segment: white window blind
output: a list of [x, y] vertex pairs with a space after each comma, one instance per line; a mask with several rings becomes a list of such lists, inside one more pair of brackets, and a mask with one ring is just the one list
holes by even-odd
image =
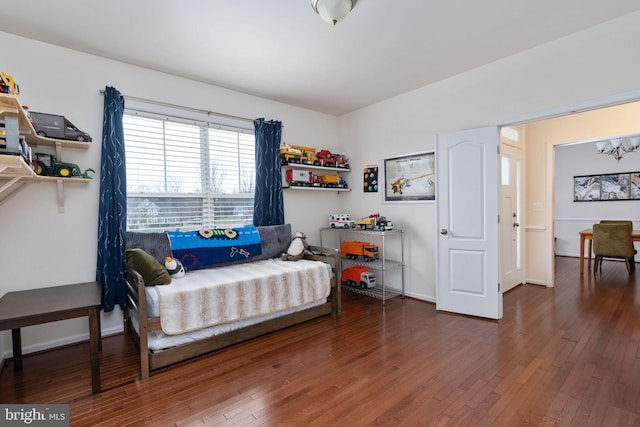
[[123, 117], [127, 176], [127, 230], [143, 231], [181, 229], [216, 228], [251, 224], [253, 217], [253, 203], [255, 183], [255, 140], [253, 130], [224, 126], [208, 121], [192, 120], [147, 112], [127, 109]]

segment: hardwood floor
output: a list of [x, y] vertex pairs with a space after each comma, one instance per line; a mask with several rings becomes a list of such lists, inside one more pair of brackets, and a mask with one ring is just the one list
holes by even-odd
[[374, 425], [493, 426], [626, 426], [640, 426], [640, 268], [630, 278], [622, 262], [604, 261], [603, 274], [579, 276], [577, 258], [556, 258], [557, 277], [555, 289], [523, 284], [504, 296], [504, 319], [492, 321], [436, 312], [434, 305], [410, 299], [393, 298], [383, 310], [380, 301], [344, 291], [343, 313], [339, 318], [325, 317], [158, 371], [146, 380], [138, 380], [136, 349], [128, 337], [120, 335], [104, 339], [101, 359], [103, 392], [92, 397], [88, 342], [24, 358], [24, 371], [15, 375], [9, 362], [0, 376], [0, 403], [69, 403], [72, 426], [125, 425], [173, 426], [226, 425], [269, 426], [273, 425], [336, 426]]

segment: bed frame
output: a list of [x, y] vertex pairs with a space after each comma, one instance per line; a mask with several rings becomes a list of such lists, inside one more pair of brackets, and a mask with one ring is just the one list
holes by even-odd
[[[161, 329], [159, 317], [151, 318], [147, 317], [147, 307], [144, 281], [137, 271], [125, 266], [127, 301], [127, 305], [124, 315], [124, 326], [139, 347], [140, 355], [141, 378], [148, 378], [151, 372], [160, 368], [204, 354], [291, 326], [316, 318], [333, 313], [337, 314], [341, 313], [341, 261], [338, 249], [310, 246], [309, 251], [303, 258], [326, 262], [333, 268], [334, 276], [331, 280], [331, 292], [327, 302], [321, 305], [286, 315], [199, 341], [161, 350], [149, 350], [148, 345], [148, 332]], [[138, 313], [139, 327], [139, 335], [131, 323], [132, 312]]]

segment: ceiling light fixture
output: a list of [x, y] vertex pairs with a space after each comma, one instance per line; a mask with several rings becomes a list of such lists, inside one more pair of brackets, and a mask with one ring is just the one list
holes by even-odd
[[311, 4], [316, 13], [326, 22], [335, 25], [346, 17], [356, 4], [357, 0], [311, 0]]
[[[612, 156], [619, 162], [622, 157], [627, 153], [637, 151], [640, 147], [640, 135], [627, 138], [615, 138], [605, 141], [596, 142], [597, 149], [600, 154], [607, 154]], [[627, 140], [627, 144], [625, 144], [625, 139]]]

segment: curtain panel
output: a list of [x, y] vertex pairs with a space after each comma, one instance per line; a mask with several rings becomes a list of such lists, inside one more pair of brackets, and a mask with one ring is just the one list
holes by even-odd
[[257, 226], [277, 225], [284, 224], [284, 208], [281, 170], [279, 156], [282, 128], [281, 121], [266, 121], [262, 118], [254, 120], [255, 132], [255, 151], [256, 171], [254, 205], [253, 224]]
[[117, 303], [124, 310], [126, 303], [126, 286], [123, 268], [124, 264], [127, 200], [126, 199], [126, 176], [125, 153], [123, 126], [124, 102], [123, 96], [114, 87], [105, 87], [104, 100], [101, 160], [97, 263], [96, 280], [102, 282], [102, 307], [105, 312], [112, 311]]

